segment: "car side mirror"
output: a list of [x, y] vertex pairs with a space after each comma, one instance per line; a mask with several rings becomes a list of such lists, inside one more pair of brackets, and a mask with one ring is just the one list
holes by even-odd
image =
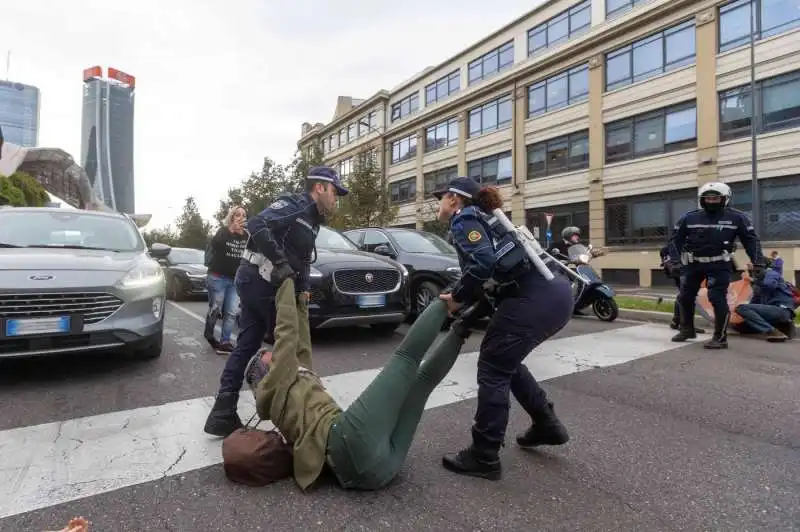
[[160, 243], [154, 243], [150, 248], [149, 253], [151, 257], [159, 261], [164, 260], [164, 262], [171, 251], [171, 247], [167, 245]]
[[376, 247], [373, 252], [375, 253], [393, 258], [395, 256], [391, 249], [387, 245], [383, 244], [381, 244]]

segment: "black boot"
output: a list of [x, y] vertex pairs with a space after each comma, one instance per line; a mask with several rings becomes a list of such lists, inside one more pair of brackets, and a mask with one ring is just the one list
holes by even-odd
[[718, 335], [715, 333], [712, 338], [702, 346], [706, 349], [727, 349], [728, 345], [726, 336], [722, 335]]
[[226, 437], [238, 429], [243, 427], [243, 424], [237, 413], [238, 393], [229, 392], [218, 394], [213, 407], [208, 417], [204, 427], [205, 432], [215, 436]]
[[690, 339], [694, 339], [698, 336], [694, 328], [690, 329], [682, 329], [674, 336], [670, 339], [674, 342], [683, 342]]
[[525, 448], [531, 448], [542, 445], [563, 445], [569, 441], [569, 435], [567, 430], [555, 414], [553, 404], [549, 401], [545, 409], [533, 416], [532, 425], [526, 432], [518, 435], [516, 439], [519, 446]]
[[463, 475], [483, 478], [489, 480], [500, 480], [502, 476], [502, 468], [498, 452], [479, 449], [473, 445], [454, 454], [445, 455], [442, 460], [444, 468], [452, 472]]

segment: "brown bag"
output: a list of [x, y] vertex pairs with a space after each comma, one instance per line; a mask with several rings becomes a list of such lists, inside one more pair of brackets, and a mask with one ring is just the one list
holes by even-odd
[[293, 459], [291, 447], [277, 430], [262, 431], [256, 428], [258, 424], [250, 428], [249, 423], [242, 428], [238, 429], [224, 439], [222, 445], [223, 465], [226, 476], [233, 482], [251, 486], [263, 486], [290, 477], [293, 472]]

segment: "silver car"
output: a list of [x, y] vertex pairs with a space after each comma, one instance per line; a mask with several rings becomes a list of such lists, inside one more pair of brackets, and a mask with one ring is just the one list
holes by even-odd
[[162, 351], [165, 296], [165, 283], [162, 269], [156, 259], [166, 257], [170, 247], [157, 244], [149, 251], [132, 217], [117, 213], [51, 208], [29, 208], [3, 207], [0, 211], [0, 358], [73, 353], [100, 350], [121, 350], [145, 358], [159, 357]]

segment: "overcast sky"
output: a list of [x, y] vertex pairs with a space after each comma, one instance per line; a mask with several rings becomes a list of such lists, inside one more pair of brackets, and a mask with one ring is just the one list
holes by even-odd
[[264, 155], [287, 164], [294, 153], [302, 122], [329, 122], [338, 96], [369, 97], [381, 88], [389, 89], [427, 67], [439, 63], [539, 4], [537, 0], [403, 0], [280, 1], [276, 0], [25, 0], [1, 2], [0, 12], [0, 67], [5, 78], [5, 52], [12, 49], [9, 79], [39, 87], [42, 95], [40, 145], [65, 149], [80, 163], [82, 70], [92, 65], [113, 66], [136, 77], [135, 126], [135, 162], [136, 212], [154, 214], [150, 227], [167, 225], [178, 215], [186, 194], [194, 194], [203, 215], [210, 217], [227, 190], [259, 166]]

